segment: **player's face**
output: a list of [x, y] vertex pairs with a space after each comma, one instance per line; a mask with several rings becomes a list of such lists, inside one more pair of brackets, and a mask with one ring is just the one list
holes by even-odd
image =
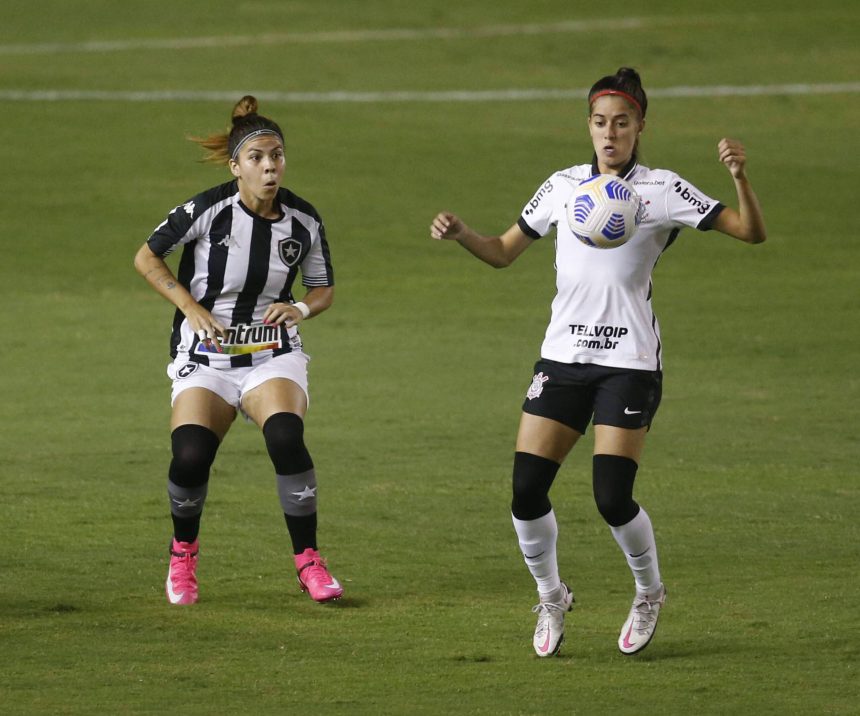
[[630, 160], [635, 150], [639, 135], [644, 127], [644, 120], [640, 119], [638, 111], [620, 96], [606, 95], [597, 99], [594, 103], [588, 121], [589, 130], [597, 160], [601, 173], [618, 174]]
[[258, 206], [270, 205], [278, 191], [285, 169], [284, 147], [279, 138], [271, 135], [266, 135], [250, 141], [241, 148], [237, 161], [231, 161], [230, 166], [231, 172], [239, 179], [240, 193], [244, 202], [256, 205], [248, 207], [256, 210]]

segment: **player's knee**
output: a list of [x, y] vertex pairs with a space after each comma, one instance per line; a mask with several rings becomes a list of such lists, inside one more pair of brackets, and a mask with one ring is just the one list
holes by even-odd
[[593, 460], [593, 494], [599, 513], [610, 526], [619, 526], [627, 523], [634, 518], [639, 511], [639, 506], [633, 499], [633, 486], [638, 466], [634, 460], [625, 457], [612, 455], [594, 455]]
[[515, 452], [512, 486], [513, 492], [511, 508], [513, 516], [520, 520], [533, 520], [545, 515], [552, 509], [548, 494], [553, 481], [559, 469], [560, 465], [552, 460], [528, 453], [522, 452]]
[[267, 449], [277, 474], [282, 475], [289, 475], [307, 472], [313, 468], [313, 462], [305, 445], [303, 436], [304, 430], [303, 419], [294, 413], [282, 412], [270, 416], [263, 425], [263, 433]]
[[206, 484], [209, 478], [209, 472], [219, 446], [219, 439], [213, 431], [203, 426], [189, 424], [177, 427], [172, 433], [171, 437], [172, 447], [172, 459], [169, 470], [170, 482], [180, 487], [190, 488]]

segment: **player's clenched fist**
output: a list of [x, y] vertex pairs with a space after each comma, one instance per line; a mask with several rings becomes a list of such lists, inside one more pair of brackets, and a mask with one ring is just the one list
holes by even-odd
[[462, 221], [456, 215], [446, 212], [440, 212], [434, 219], [430, 228], [430, 234], [433, 239], [437, 239], [458, 240], [464, 233], [465, 227]]
[[719, 159], [729, 170], [733, 177], [738, 178], [743, 175], [746, 162], [745, 148], [740, 141], [727, 138], [722, 138], [718, 144]]

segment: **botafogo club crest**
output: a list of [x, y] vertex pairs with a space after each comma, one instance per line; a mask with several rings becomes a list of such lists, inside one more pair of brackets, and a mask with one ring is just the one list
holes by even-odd
[[292, 267], [297, 264], [301, 256], [302, 245], [300, 241], [294, 238], [287, 238], [279, 241], [278, 246], [278, 252], [281, 259], [288, 267]]

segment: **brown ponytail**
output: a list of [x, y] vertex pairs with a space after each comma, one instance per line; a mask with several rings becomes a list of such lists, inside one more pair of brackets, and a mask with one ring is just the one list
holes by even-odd
[[234, 107], [231, 115], [232, 127], [227, 131], [220, 133], [213, 133], [206, 137], [189, 137], [190, 140], [198, 144], [206, 150], [207, 154], [202, 161], [211, 163], [228, 165], [236, 149], [249, 134], [260, 131], [277, 134], [283, 143], [283, 134], [279, 126], [273, 121], [257, 113], [258, 107], [257, 99], [249, 94], [239, 100]]

